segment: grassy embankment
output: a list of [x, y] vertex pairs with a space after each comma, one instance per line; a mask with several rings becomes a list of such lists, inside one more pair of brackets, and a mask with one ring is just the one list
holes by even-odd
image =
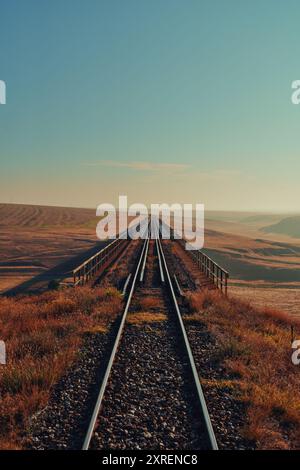
[[7, 365], [0, 365], [0, 389], [1, 393], [0, 410], [0, 449], [17, 449], [22, 448], [22, 444], [30, 418], [33, 414], [45, 406], [53, 386], [72, 364], [84, 339], [91, 334], [102, 334], [106, 332], [109, 325], [116, 317], [120, 310], [122, 300], [119, 292], [111, 288], [105, 289], [101, 288], [93, 289], [84, 287], [53, 292], [48, 292], [38, 296], [26, 296], [19, 299], [0, 297], [0, 339], [5, 341], [7, 352]]
[[223, 366], [233, 379], [229, 380], [204, 380], [204, 387], [230, 387], [238, 400], [242, 400], [246, 405], [248, 423], [243, 430], [245, 437], [255, 441], [258, 448], [267, 449], [287, 449], [300, 447], [300, 396], [299, 379], [300, 367], [293, 364], [291, 360], [292, 351], [291, 346], [291, 322], [295, 323], [295, 330], [300, 333], [299, 321], [293, 319], [279, 311], [267, 309], [261, 310], [254, 309], [250, 304], [234, 299], [227, 299], [218, 291], [205, 291], [191, 295], [188, 300], [191, 313], [185, 317], [186, 321], [202, 322], [214, 339], [216, 345], [212, 354], [212, 361]]

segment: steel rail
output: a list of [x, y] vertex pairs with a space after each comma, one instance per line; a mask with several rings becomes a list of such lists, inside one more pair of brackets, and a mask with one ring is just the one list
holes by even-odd
[[159, 265], [160, 275], [162, 283], [166, 282], [165, 281], [165, 279], [163, 269], [161, 258], [160, 252], [158, 244], [158, 238], [156, 238], [156, 245], [158, 257]]
[[[87, 259], [74, 269], [72, 270], [73, 278], [73, 283], [74, 287], [79, 285], [83, 285], [91, 279], [97, 275], [97, 274], [105, 264], [117, 254], [117, 250], [121, 250], [123, 245], [125, 245], [128, 240], [129, 230], [124, 230], [126, 231], [121, 232], [118, 237], [106, 245], [99, 251]], [[145, 217], [141, 222], [136, 223], [132, 228], [133, 229], [139, 225], [146, 228], [145, 233], [148, 229], [148, 225], [147, 220]]]
[[149, 239], [148, 237], [147, 242], [146, 249], [144, 258], [142, 267], [140, 277], [140, 282], [143, 282], [144, 275], [145, 271], [146, 263], [148, 253], [149, 245]]
[[126, 294], [128, 285], [130, 281], [132, 274], [133, 273], [130, 273], [127, 278], [124, 285], [122, 293], [123, 298]]
[[85, 438], [82, 450], [88, 450], [89, 448], [92, 437], [95, 427], [97, 419], [104, 395], [108, 381], [122, 334], [123, 332], [126, 319], [129, 308], [134, 291], [136, 282], [141, 265], [145, 255], [145, 250], [147, 243], [148, 239], [145, 239], [142, 250], [135, 273], [126, 304], [116, 338], [114, 344], [107, 367], [105, 373], [98, 396], [89, 425]]
[[184, 297], [184, 293], [181, 288], [179, 284], [178, 280], [175, 274], [174, 273], [173, 279], [174, 277], [174, 280], [178, 293], [181, 297]]
[[184, 342], [189, 359], [192, 372], [202, 413], [204, 419], [209, 440], [212, 450], [218, 450], [218, 446], [217, 442], [211, 421], [208, 410], [202, 387], [200, 382], [198, 373], [191, 348], [185, 328], [177, 301], [172, 282], [160, 240], [158, 237], [157, 243], [161, 252], [161, 256], [164, 266], [166, 275], [172, 298], [184, 340]]
[[[110, 357], [100, 389], [83, 445], [82, 450], [88, 450], [90, 445], [105, 392], [120, 342], [126, 321], [127, 316], [140, 270], [142, 265], [145, 268], [148, 253], [149, 241], [149, 233], [147, 238], [144, 242], [139, 260], [135, 272], [125, 307], [122, 316], [121, 322], [118, 331]], [[159, 235], [155, 234], [158, 257], [160, 265], [160, 271], [163, 275], [162, 280], [165, 280], [164, 271], [167, 278], [168, 284], [179, 322], [190, 364], [201, 408], [201, 412], [204, 419], [210, 445], [212, 450], [217, 450], [218, 447], [201, 385], [191, 349], [179, 308], [171, 279]]]

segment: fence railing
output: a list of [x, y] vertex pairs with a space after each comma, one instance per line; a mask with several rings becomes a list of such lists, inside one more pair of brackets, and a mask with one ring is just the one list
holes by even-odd
[[84, 285], [92, 279], [109, 265], [117, 256], [123, 248], [128, 243], [128, 239], [122, 239], [118, 238], [106, 246], [75, 269], [73, 271], [73, 286]]
[[[229, 273], [203, 252], [200, 250], [190, 250], [186, 252], [188, 252], [192, 258], [196, 263], [201, 272], [203, 272], [208, 279], [212, 280], [215, 286], [223, 292], [227, 296], [228, 285]], [[185, 240], [177, 239], [185, 249]], [[174, 230], [172, 230], [172, 237], [174, 240]]]
[[205, 274], [208, 279], [211, 279], [218, 289], [219, 289], [227, 295], [228, 283], [229, 273], [220, 266], [208, 256], [200, 250], [196, 250], [194, 251], [190, 251], [191, 256], [193, 257], [197, 264], [200, 270]]

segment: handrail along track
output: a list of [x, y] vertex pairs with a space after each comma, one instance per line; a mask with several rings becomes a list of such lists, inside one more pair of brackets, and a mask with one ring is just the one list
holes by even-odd
[[[187, 250], [187, 251], [196, 263], [201, 272], [203, 272], [208, 279], [212, 280], [215, 286], [223, 292], [227, 297], [228, 285], [229, 273], [211, 258], [207, 255], [201, 250]], [[170, 231], [172, 235], [172, 239], [177, 241], [185, 248], [186, 241], [175, 237], [175, 231], [170, 226]]]
[[193, 251], [189, 251], [191, 255], [196, 262], [199, 269], [205, 274], [208, 279], [211, 279], [218, 289], [220, 289], [227, 296], [228, 285], [229, 273], [225, 269], [220, 266], [213, 260], [207, 255], [200, 250]]
[[119, 238], [117, 238], [103, 248], [76, 268], [73, 271], [73, 286], [83, 285], [88, 282], [98, 274], [100, 270], [104, 269], [120, 252], [124, 246], [128, 243], [128, 240]]
[[[107, 266], [111, 264], [128, 244], [130, 238], [128, 229], [118, 235], [118, 237], [92, 256], [86, 260], [72, 271], [73, 277], [73, 286], [83, 285], [87, 283], [102, 272]], [[136, 226], [140, 226], [141, 230], [148, 230], [148, 222], [146, 218], [136, 224]]]

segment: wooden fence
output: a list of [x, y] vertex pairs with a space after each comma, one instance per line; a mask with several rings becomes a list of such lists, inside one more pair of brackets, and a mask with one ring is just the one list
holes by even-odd
[[122, 239], [118, 238], [102, 249], [79, 266], [73, 270], [73, 286], [83, 285], [87, 283], [106, 268], [118, 255], [126, 245], [129, 241], [126, 239]]
[[205, 274], [208, 279], [211, 279], [218, 289], [219, 289], [227, 295], [228, 283], [229, 273], [221, 267], [208, 256], [200, 250], [193, 251], [189, 251], [191, 255], [196, 262], [200, 270]]
[[[208, 279], [212, 280], [216, 287], [219, 289], [227, 296], [228, 285], [229, 273], [203, 252], [200, 250], [189, 250], [187, 251], [196, 263], [201, 272], [205, 274]], [[174, 231], [172, 231], [172, 238], [177, 241], [185, 248], [185, 240], [179, 239], [174, 238]]]

